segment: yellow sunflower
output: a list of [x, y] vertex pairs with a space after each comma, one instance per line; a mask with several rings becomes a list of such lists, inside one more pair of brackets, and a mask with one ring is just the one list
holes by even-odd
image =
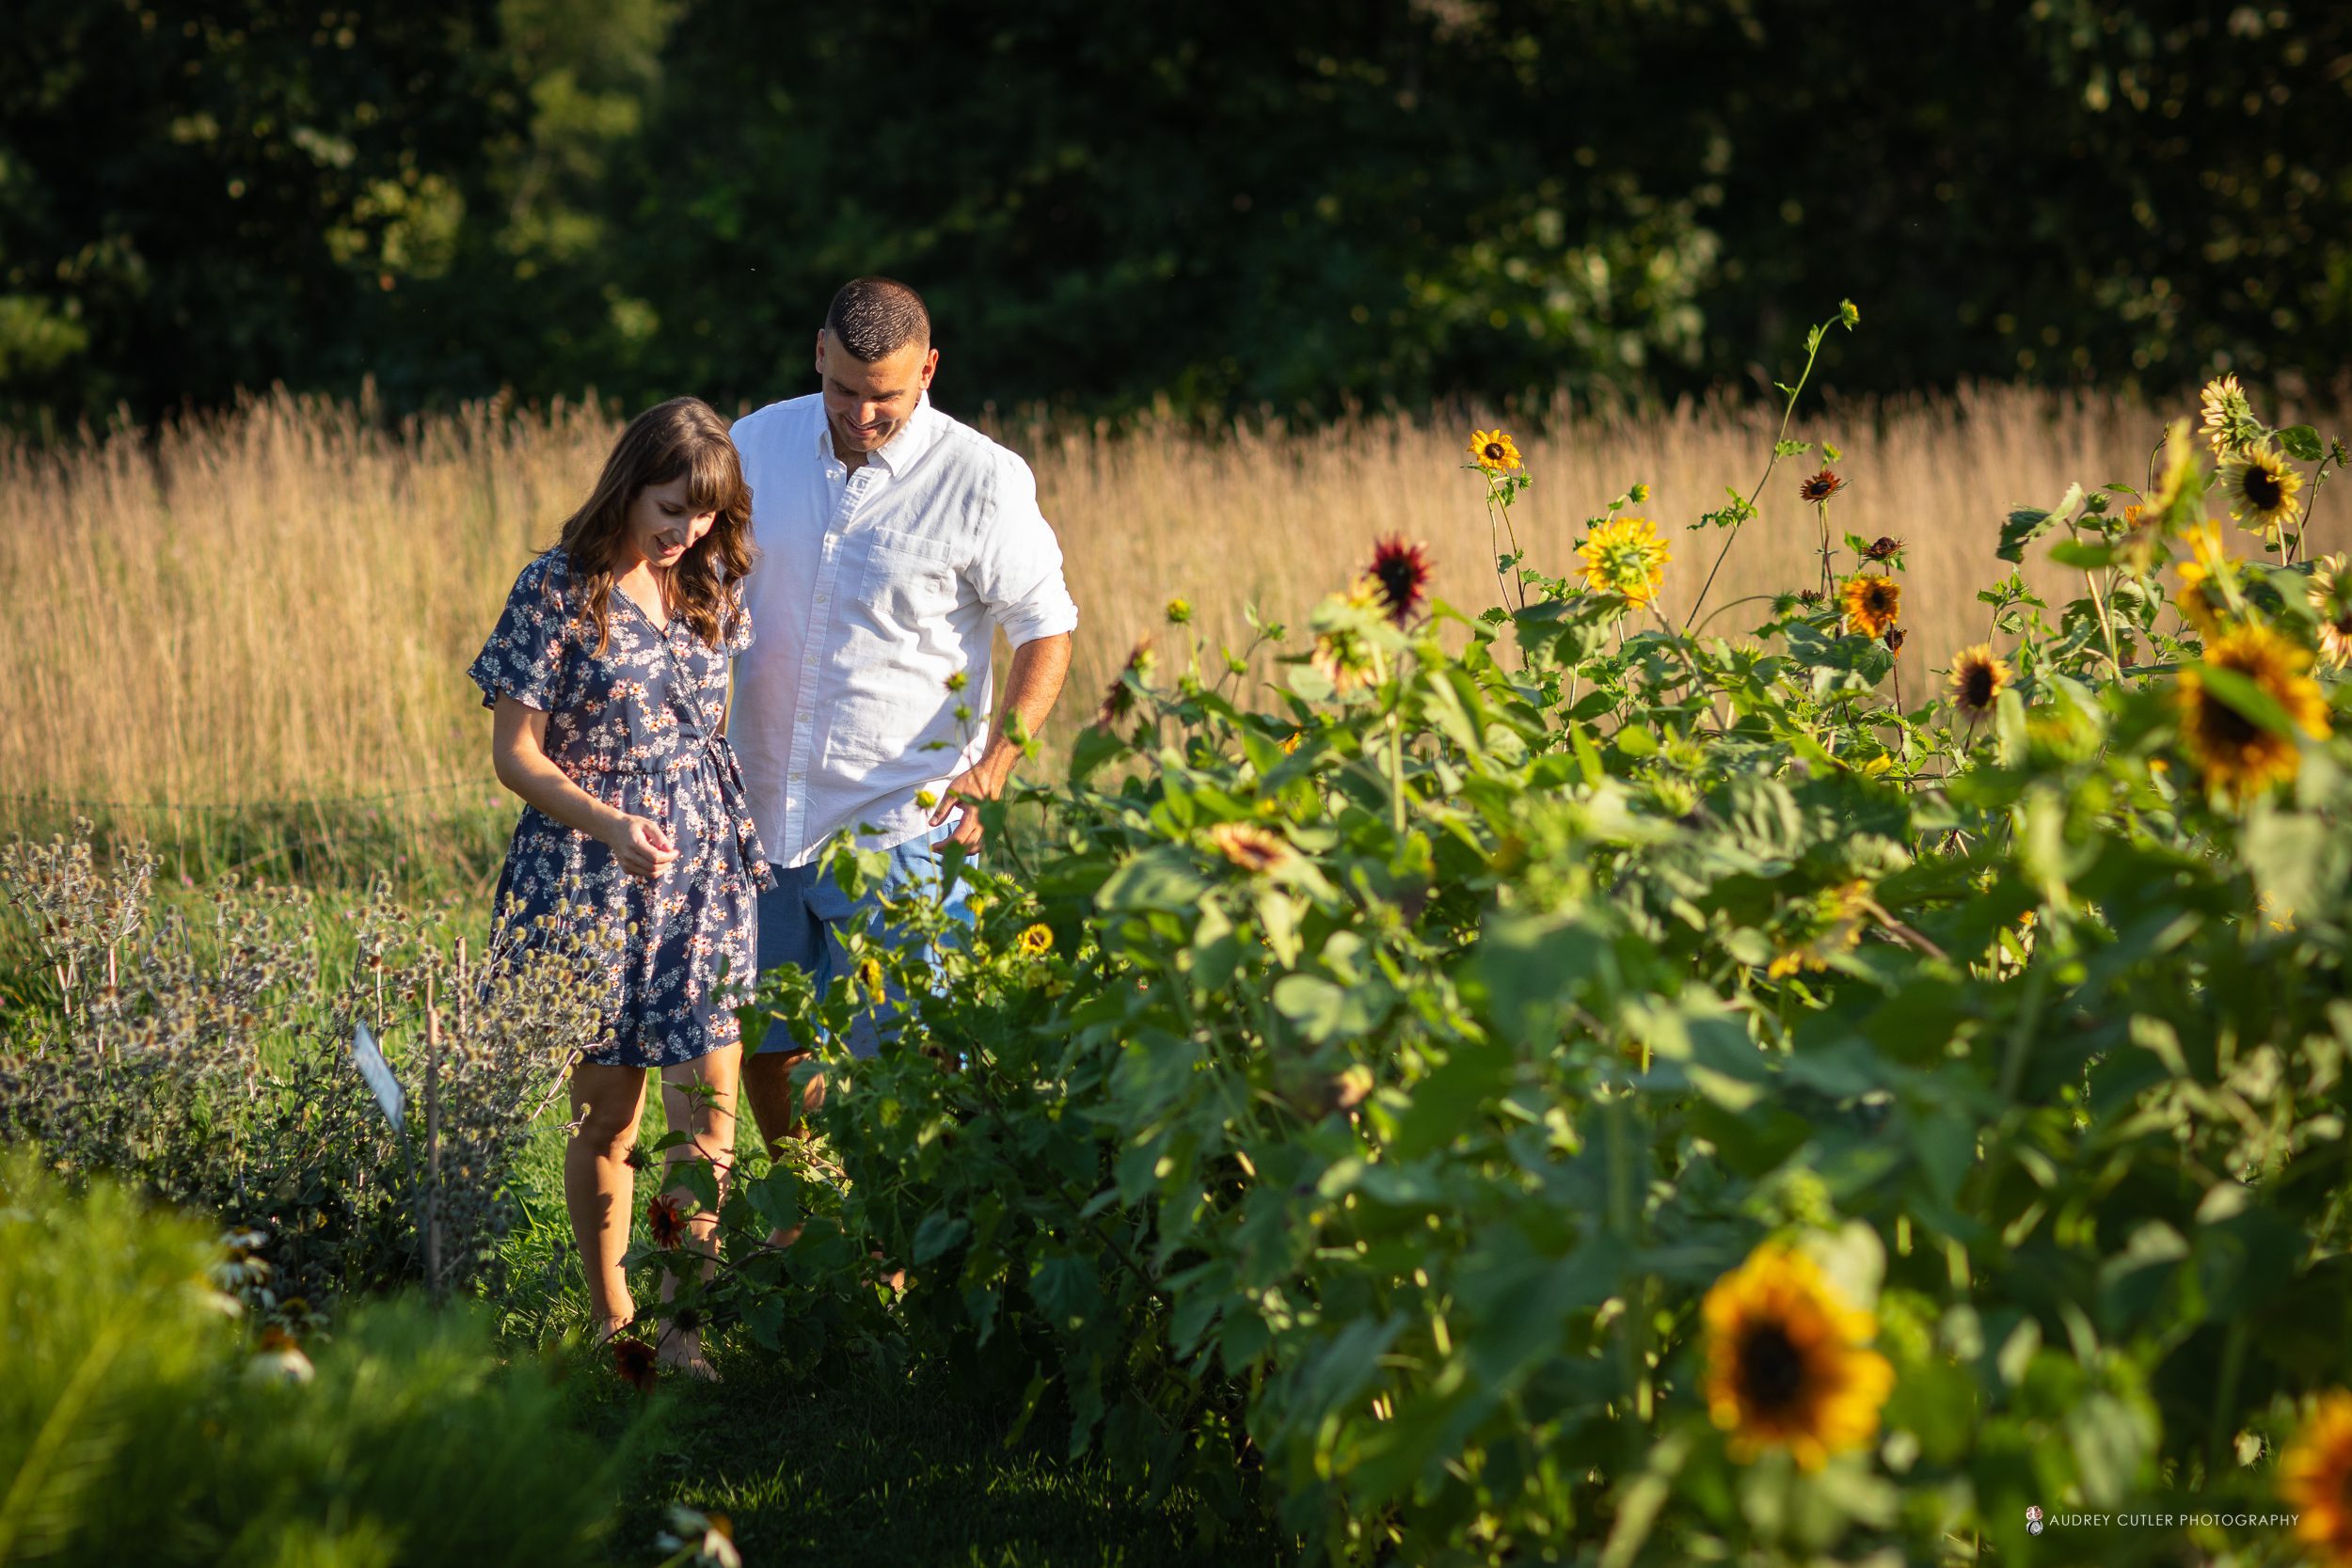
[[1521, 467], [1520, 455], [1511, 436], [1500, 429], [1489, 431], [1474, 431], [1468, 445], [1468, 452], [1479, 467], [1490, 475], [1500, 475], [1518, 470]]
[[1891, 577], [1859, 574], [1845, 580], [1841, 594], [1845, 623], [1849, 629], [1874, 639], [1883, 637], [1899, 621], [1901, 588]]
[[2312, 1414], [2281, 1457], [2278, 1472], [2280, 1493], [2296, 1511], [2296, 1539], [2312, 1548], [2316, 1560], [2340, 1567], [2352, 1564], [2352, 1393], [2337, 1388], [2321, 1397]]
[[1948, 699], [1954, 709], [1976, 721], [1991, 712], [2000, 692], [2012, 683], [2011, 673], [2004, 661], [1994, 656], [1988, 642], [1962, 649], [1950, 670], [1948, 679]]
[[1246, 822], [1227, 822], [1215, 825], [1207, 832], [1208, 840], [1235, 866], [1251, 873], [1270, 873], [1287, 863], [1295, 853], [1287, 842], [1269, 831]]
[[1054, 945], [1054, 936], [1051, 928], [1041, 923], [1029, 926], [1018, 935], [1017, 943], [1021, 951], [1032, 957], [1041, 957], [1050, 952]]
[[[2302, 755], [2295, 740], [2255, 722], [2212, 690], [2197, 667], [2179, 674], [2175, 695], [2185, 747], [2202, 771], [2208, 789], [2243, 799], [2296, 775]], [[2282, 707], [2295, 726], [2315, 739], [2329, 735], [2327, 703], [2318, 686], [2306, 674], [2312, 657], [2264, 626], [2247, 625], [2229, 631], [2208, 643], [2203, 667], [2227, 671], [2248, 679]]]
[[2308, 589], [2309, 603], [2317, 618], [2319, 651], [2332, 668], [2341, 669], [2352, 658], [2352, 575], [2345, 572], [2345, 557], [2332, 553], [2316, 562]]
[[2183, 587], [2177, 602], [2183, 615], [2208, 641], [2218, 635], [2229, 599], [2222, 579], [2235, 571], [2235, 562], [2228, 556], [2217, 523], [2208, 517], [2187, 533], [2193, 559], [2177, 566]]
[[1867, 1345], [1876, 1336], [1873, 1317], [1845, 1305], [1810, 1259], [1769, 1242], [1712, 1287], [1703, 1304], [1708, 1366], [1703, 1384], [1711, 1419], [1728, 1434], [1732, 1457], [1744, 1463], [1766, 1448], [1787, 1448], [1804, 1470], [1819, 1470], [1832, 1452], [1864, 1446], [1874, 1435], [1895, 1379], [1891, 1363]]
[[2217, 458], [2222, 458], [2247, 444], [2248, 437], [2259, 428], [2253, 419], [2249, 403], [2234, 373], [2210, 380], [2201, 390], [2202, 431]]
[[2248, 448], [2225, 463], [2220, 469], [2220, 483], [2231, 502], [2231, 515], [2249, 530], [2275, 544], [2281, 529], [2295, 523], [2300, 508], [2296, 498], [2303, 478], [2267, 445]]
[[1582, 573], [1589, 589], [1618, 594], [1639, 607], [1654, 602], [1662, 582], [1663, 570], [1670, 559], [1670, 547], [1646, 517], [1615, 517], [1602, 524], [1575, 550], [1584, 562]]

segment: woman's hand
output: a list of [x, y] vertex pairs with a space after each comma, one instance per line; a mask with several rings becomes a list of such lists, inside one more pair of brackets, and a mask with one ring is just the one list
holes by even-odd
[[660, 877], [677, 858], [677, 850], [664, 828], [649, 818], [618, 813], [602, 838], [612, 850], [619, 867], [629, 876], [649, 879]]

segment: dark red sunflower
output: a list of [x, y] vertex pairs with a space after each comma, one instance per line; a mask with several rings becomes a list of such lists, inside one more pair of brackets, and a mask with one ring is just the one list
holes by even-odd
[[682, 1204], [677, 1197], [664, 1194], [652, 1199], [646, 1211], [649, 1233], [656, 1246], [664, 1250], [672, 1250], [682, 1244], [685, 1237], [685, 1216]]
[[1425, 601], [1435, 566], [1425, 543], [1408, 543], [1399, 536], [1378, 542], [1369, 573], [1378, 587], [1380, 603], [1393, 624], [1401, 627], [1412, 622]]
[[610, 1342], [615, 1372], [622, 1380], [642, 1392], [650, 1391], [657, 1381], [657, 1353], [654, 1345], [642, 1339], [616, 1335]]
[[1899, 539], [1883, 535], [1865, 547], [1862, 552], [1865, 559], [1873, 562], [1883, 562], [1889, 560], [1901, 550], [1902, 543]]
[[1800, 483], [1800, 499], [1807, 503], [1819, 504], [1827, 501], [1835, 492], [1843, 487], [1845, 481], [1840, 476], [1826, 467]]

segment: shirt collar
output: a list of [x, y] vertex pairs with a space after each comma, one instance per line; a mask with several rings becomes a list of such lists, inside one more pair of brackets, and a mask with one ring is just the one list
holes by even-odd
[[[886, 445], [866, 455], [866, 461], [897, 478], [936, 437], [941, 416], [933, 409], [927, 390], [918, 395], [918, 403], [904, 426]], [[820, 404], [818, 440], [820, 456], [831, 463], [838, 461], [834, 450], [830, 421]]]

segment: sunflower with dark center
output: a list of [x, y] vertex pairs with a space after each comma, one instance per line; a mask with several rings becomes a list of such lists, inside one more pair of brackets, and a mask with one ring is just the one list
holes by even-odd
[[1846, 483], [1843, 478], [1828, 468], [1824, 468], [1802, 481], [1800, 486], [1800, 499], [1810, 504], [1824, 503]]
[[2338, 553], [2321, 558], [2314, 567], [2308, 589], [2308, 600], [2318, 621], [2317, 636], [2320, 653], [2333, 668], [2342, 669], [2352, 657], [2352, 576], [2345, 573], [2345, 558]]
[[1864, 547], [1862, 552], [1864, 559], [1875, 562], [1886, 562], [1895, 557], [1902, 549], [1902, 542], [1891, 536], [1882, 536]]
[[1392, 623], [1401, 628], [1415, 619], [1425, 600], [1435, 566], [1425, 543], [1407, 543], [1399, 536], [1377, 543], [1369, 575], [1378, 586], [1379, 602]]
[[2296, 521], [2300, 507], [2296, 498], [2303, 477], [2267, 445], [2248, 449], [2223, 465], [2220, 475], [2223, 491], [2230, 499], [2232, 515], [2249, 530], [2275, 541], [2280, 530]]
[[1847, 579], [1840, 590], [1845, 623], [1850, 630], [1873, 639], [1883, 638], [1897, 623], [1900, 614], [1901, 585], [1886, 576], [1857, 575]]
[[1054, 945], [1054, 935], [1050, 927], [1041, 924], [1033, 924], [1020, 933], [1017, 940], [1020, 950], [1032, 957], [1041, 957], [1051, 952]]
[[663, 1250], [673, 1250], [682, 1244], [685, 1237], [685, 1216], [682, 1204], [675, 1196], [664, 1194], [652, 1198], [647, 1207], [648, 1234], [656, 1246]]
[[615, 1372], [622, 1380], [642, 1392], [651, 1390], [657, 1380], [657, 1353], [654, 1345], [642, 1339], [617, 1335], [609, 1343]]
[[1895, 1377], [1890, 1362], [1867, 1345], [1876, 1333], [1872, 1316], [1846, 1305], [1809, 1258], [1768, 1242], [1711, 1288], [1701, 1307], [1707, 1337], [1704, 1390], [1712, 1422], [1728, 1434], [1731, 1456], [1743, 1463], [1769, 1448], [1787, 1449], [1805, 1470], [1819, 1470], [1832, 1452], [1864, 1446], [1875, 1433]]
[[1884, 642], [1891, 654], [1899, 655], [1907, 640], [1907, 634], [1900, 626], [1889, 628], [1884, 637]]
[[2001, 691], [2012, 684], [2012, 673], [2003, 660], [1995, 657], [1989, 643], [1981, 643], [1962, 649], [1949, 672], [1947, 686], [1948, 699], [1955, 710], [1976, 721], [1991, 712]]
[[1127, 678], [1147, 679], [1155, 661], [1151, 634], [1145, 633], [1136, 642], [1120, 674], [1114, 678], [1104, 697], [1095, 722], [1096, 729], [1108, 731], [1136, 710], [1136, 694]]
[[[2302, 753], [2296, 740], [2257, 722], [2212, 689], [2196, 666], [2179, 674], [2175, 693], [2183, 741], [2211, 792], [2244, 800], [2296, 775]], [[2317, 684], [2307, 675], [2311, 656], [2265, 626], [2249, 625], [2232, 629], [2209, 643], [2201, 668], [2227, 671], [2249, 681], [2278, 704], [2296, 729], [2318, 740], [2329, 736], [2327, 702]]]
[[1500, 429], [1489, 431], [1473, 431], [1467, 450], [1476, 465], [1489, 475], [1502, 475], [1521, 468], [1521, 459], [1512, 436]]
[[2312, 1550], [2315, 1560], [2344, 1568], [2352, 1564], [2352, 1393], [2338, 1388], [2324, 1394], [2280, 1459], [2278, 1474], [2280, 1495], [2296, 1510], [2296, 1538]]

